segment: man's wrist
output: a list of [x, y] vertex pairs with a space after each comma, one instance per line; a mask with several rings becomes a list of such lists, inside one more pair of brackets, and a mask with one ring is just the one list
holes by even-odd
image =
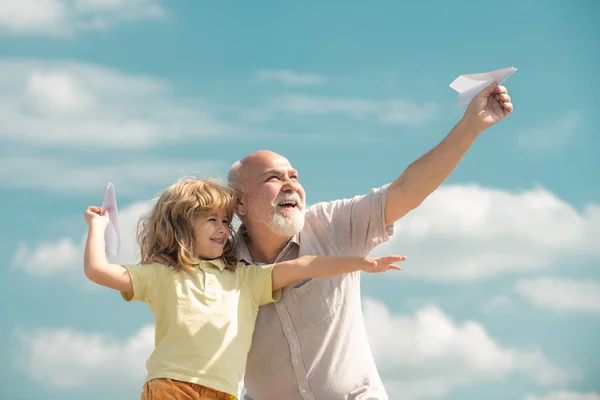
[[475, 138], [479, 136], [485, 129], [478, 116], [473, 116], [467, 113], [466, 113], [457, 124], [457, 128], [461, 131], [462, 134], [475, 137]]

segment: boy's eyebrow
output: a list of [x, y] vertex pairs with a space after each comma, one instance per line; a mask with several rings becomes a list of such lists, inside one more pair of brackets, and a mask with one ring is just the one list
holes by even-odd
[[217, 213], [212, 212], [207, 214], [207, 217], [217, 217], [222, 216], [226, 219], [229, 219], [227, 213], [217, 214], [219, 213]]

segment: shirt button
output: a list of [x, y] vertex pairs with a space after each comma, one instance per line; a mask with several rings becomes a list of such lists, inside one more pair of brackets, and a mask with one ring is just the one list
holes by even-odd
[[209, 280], [208, 285], [211, 286], [212, 284], [211, 280], [210, 282]]
[[302, 393], [306, 393], [307, 390], [305, 389], [301, 389], [301, 390]]

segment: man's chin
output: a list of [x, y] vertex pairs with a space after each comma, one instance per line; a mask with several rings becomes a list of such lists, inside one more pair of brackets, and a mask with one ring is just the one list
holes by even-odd
[[299, 209], [300, 208], [295, 208], [289, 209], [280, 208], [276, 209], [276, 215], [278, 215], [286, 219], [294, 220], [304, 214], [303, 210]]
[[299, 233], [303, 229], [304, 223], [304, 214], [298, 211], [296, 213], [284, 215], [278, 212], [276, 216], [271, 222], [270, 227], [272, 231], [282, 236], [293, 236]]

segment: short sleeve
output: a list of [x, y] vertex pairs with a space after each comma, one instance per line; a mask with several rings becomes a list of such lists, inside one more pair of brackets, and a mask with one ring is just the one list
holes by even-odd
[[273, 265], [249, 265], [242, 263], [238, 263], [237, 268], [238, 273], [243, 286], [247, 290], [249, 295], [257, 306], [261, 306], [273, 302], [278, 301], [281, 295], [281, 288], [273, 292], [272, 285], [272, 277]]
[[141, 301], [150, 304], [152, 301], [152, 295], [154, 287], [156, 287], [164, 268], [161, 264], [129, 264], [124, 266], [128, 271], [131, 278], [133, 290], [132, 292], [126, 292], [122, 291], [121, 295], [125, 301]]
[[310, 208], [315, 217], [315, 223], [322, 224], [324, 232], [336, 246], [342, 255], [365, 256], [376, 246], [388, 240], [393, 233], [393, 224], [385, 225], [385, 212], [389, 184], [380, 188], [373, 189], [370, 193], [326, 203], [317, 203]]

